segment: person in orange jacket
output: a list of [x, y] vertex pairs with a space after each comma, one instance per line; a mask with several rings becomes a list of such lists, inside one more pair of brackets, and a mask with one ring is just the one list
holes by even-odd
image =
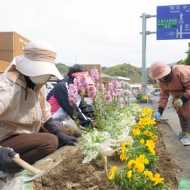
[[180, 65], [170, 66], [163, 63], [155, 63], [153, 64], [152, 64], [149, 70], [149, 74], [150, 78], [157, 81], [160, 87], [160, 97], [158, 109], [156, 113], [155, 112], [155, 117], [158, 121], [159, 120], [164, 110], [167, 105], [170, 94], [173, 98], [173, 105], [178, 115], [180, 122], [182, 133], [180, 140], [184, 145], [190, 145], [190, 66], [186, 65]]

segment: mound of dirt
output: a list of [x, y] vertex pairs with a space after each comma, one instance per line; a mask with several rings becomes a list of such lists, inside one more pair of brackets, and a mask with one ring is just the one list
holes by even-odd
[[117, 190], [117, 189], [114, 185], [110, 184], [105, 175], [103, 163], [100, 161], [95, 163], [89, 164], [82, 164], [83, 157], [79, 148], [77, 147], [66, 147], [68, 148], [65, 155], [64, 156], [63, 161], [46, 175], [41, 178], [41, 179], [34, 182], [34, 189], [37, 190], [92, 190]]

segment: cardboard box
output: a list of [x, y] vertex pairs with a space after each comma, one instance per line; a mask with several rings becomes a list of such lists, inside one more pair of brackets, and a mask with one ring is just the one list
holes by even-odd
[[15, 56], [21, 55], [25, 46], [29, 41], [29, 40], [19, 34], [15, 32], [0, 32], [0, 72], [4, 72], [4, 71], [6, 68], [8, 66]]
[[8, 67], [9, 63], [9, 62], [4, 61], [0, 60], [0, 72], [2, 72]]

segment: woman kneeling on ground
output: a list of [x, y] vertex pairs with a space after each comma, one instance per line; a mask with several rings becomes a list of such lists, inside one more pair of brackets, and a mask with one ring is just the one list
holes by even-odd
[[50, 117], [43, 94], [43, 86], [50, 78], [52, 75], [62, 80], [62, 77], [55, 65], [56, 53], [52, 50], [43, 44], [36, 44], [29, 42], [24, 49], [24, 54], [15, 58], [7, 70], [0, 77], [0, 151], [0, 170], [7, 172], [16, 172], [21, 169], [12, 160], [12, 158], [17, 152], [22, 159], [32, 164], [58, 149], [59, 144], [63, 145], [68, 144], [72, 145], [76, 142], [75, 138], [66, 135], [59, 131], [59, 129], [55, 126], [53, 130], [47, 126], [46, 132], [40, 132], [44, 122], [48, 120]]

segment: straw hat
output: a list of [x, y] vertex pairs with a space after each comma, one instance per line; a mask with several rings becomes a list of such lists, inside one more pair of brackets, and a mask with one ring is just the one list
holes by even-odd
[[52, 48], [45, 44], [29, 42], [24, 49], [24, 55], [19, 56], [15, 58], [14, 63], [16, 65], [16, 69], [23, 74], [27, 76], [32, 77], [46, 75], [52, 75], [58, 78], [58, 79], [62, 79], [63, 78], [59, 71], [58, 70], [55, 65], [56, 53]]

